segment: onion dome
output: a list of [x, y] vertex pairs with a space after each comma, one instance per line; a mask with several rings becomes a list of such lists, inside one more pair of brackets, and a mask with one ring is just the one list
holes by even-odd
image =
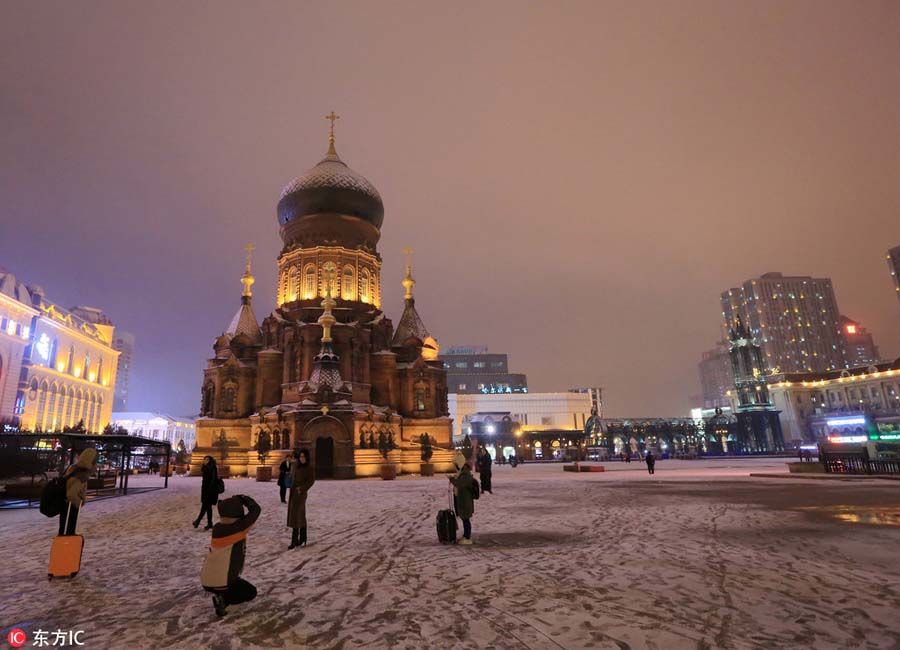
[[352, 216], [367, 221], [377, 228], [381, 227], [384, 214], [383, 202], [377, 190], [366, 178], [346, 165], [337, 154], [332, 135], [327, 155], [314, 167], [287, 185], [283, 191], [277, 207], [278, 219], [281, 226], [308, 215], [330, 213]]

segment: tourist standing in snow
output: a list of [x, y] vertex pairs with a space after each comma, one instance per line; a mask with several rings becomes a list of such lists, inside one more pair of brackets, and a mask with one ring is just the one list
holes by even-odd
[[290, 477], [291, 467], [291, 457], [289, 454], [282, 462], [279, 466], [279, 474], [277, 483], [280, 489], [280, 499], [282, 503], [286, 503], [286, 497], [287, 491], [290, 487], [291, 483]]
[[479, 473], [480, 479], [480, 486], [482, 493], [492, 493], [492, 486], [491, 482], [492, 474], [492, 458], [490, 454], [483, 445], [479, 447], [476, 459], [476, 467]]
[[306, 500], [309, 490], [315, 482], [314, 471], [309, 460], [309, 452], [305, 449], [301, 449], [294, 452], [294, 461], [290, 475], [291, 484], [288, 505], [287, 524], [292, 530], [292, 539], [288, 550], [301, 546], [306, 546], [307, 540]]
[[[246, 550], [246, 541], [249, 530], [260, 516], [261, 508], [254, 500], [245, 495], [237, 495], [217, 503], [220, 520], [213, 528], [210, 551], [205, 560], [201, 572], [201, 584], [207, 592], [213, 593], [213, 602], [216, 613], [220, 617], [225, 615], [227, 606], [246, 602], [255, 598], [257, 594], [255, 586], [240, 577], [244, 565]], [[248, 513], [243, 513], [245, 505]]]
[[646, 461], [648, 472], [651, 475], [655, 473], [655, 464], [656, 460], [651, 450], [647, 450]]
[[[64, 474], [66, 478], [66, 505], [60, 513], [59, 530], [59, 535], [74, 535], [76, 528], [79, 512], [85, 501], [88, 477], [96, 469], [97, 453], [96, 449], [88, 447], [79, 454], [76, 463], [67, 468]], [[68, 526], [65, 524], [68, 515]]]
[[474, 480], [469, 465], [464, 463], [459, 471], [458, 475], [449, 477], [450, 482], [453, 484], [456, 507], [456, 514], [462, 519], [463, 525], [463, 537], [458, 544], [468, 545], [472, 544], [471, 537], [472, 533], [471, 522], [471, 518], [474, 513], [474, 500], [473, 496], [474, 484]]
[[201, 510], [199, 515], [193, 522], [194, 529], [198, 527], [205, 514], [207, 519], [207, 524], [204, 530], [213, 530], [212, 509], [218, 502], [218, 478], [217, 465], [214, 458], [208, 455], [204, 457], [201, 469], [202, 474], [201, 495]]

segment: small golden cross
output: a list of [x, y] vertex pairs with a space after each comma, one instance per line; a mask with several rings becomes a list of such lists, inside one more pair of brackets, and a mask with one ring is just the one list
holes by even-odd
[[255, 250], [255, 246], [251, 243], [248, 243], [244, 248], [247, 252], [247, 264], [248, 268], [250, 267], [252, 251]]
[[332, 110], [329, 115], [326, 115], [325, 118], [331, 121], [330, 132], [330, 137], [333, 138], [334, 136], [334, 124], [337, 119], [340, 119], [340, 116], [336, 115], [334, 111]]

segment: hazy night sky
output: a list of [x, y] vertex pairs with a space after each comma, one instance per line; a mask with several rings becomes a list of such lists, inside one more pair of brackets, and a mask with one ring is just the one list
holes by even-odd
[[527, 373], [533, 391], [602, 384], [609, 415], [685, 415], [699, 391], [696, 362], [720, 335], [719, 292], [766, 271], [833, 277], [840, 310], [872, 330], [885, 358], [900, 356], [900, 310], [883, 256], [900, 238], [900, 2], [886, 2], [339, 3], [116, 2], [3, 2], [0, 10], [0, 263], [27, 283], [42, 284], [53, 302], [99, 306], [137, 339], [129, 409], [189, 414], [198, 412], [202, 372], [214, 341], [238, 307], [244, 243], [256, 243], [254, 308], [261, 320], [274, 307], [275, 259], [281, 247], [275, 211], [282, 187], [325, 155], [329, 110], [338, 112], [337, 148], [343, 160], [378, 186], [385, 202], [383, 307], [396, 324], [402, 304], [403, 247], [414, 247], [417, 307], [441, 346], [483, 343], [510, 356], [511, 371]]

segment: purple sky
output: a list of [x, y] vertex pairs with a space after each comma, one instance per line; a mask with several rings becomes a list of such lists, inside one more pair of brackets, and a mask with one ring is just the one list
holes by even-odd
[[261, 318], [274, 307], [275, 259], [280, 247], [275, 208], [282, 187], [325, 155], [328, 113], [336, 110], [338, 153], [380, 189], [386, 210], [382, 241], [384, 309], [397, 322], [402, 302], [403, 247], [414, 247], [417, 307], [441, 345], [483, 343], [510, 356], [511, 370], [526, 373], [534, 391], [602, 384], [610, 415], [684, 415], [699, 391], [696, 364], [720, 333], [719, 292], [766, 271], [833, 277], [841, 311], [870, 328], [885, 357], [900, 356], [900, 311], [883, 257], [900, 239], [900, 2], [822, 2], [350, 3], [150, 3], [116, 2], [5, 2], [0, 11], [0, 263], [63, 305], [97, 305], [138, 338], [129, 407], [189, 414], [198, 410], [202, 371], [213, 341], [238, 307], [244, 243], [256, 243], [254, 307]]

